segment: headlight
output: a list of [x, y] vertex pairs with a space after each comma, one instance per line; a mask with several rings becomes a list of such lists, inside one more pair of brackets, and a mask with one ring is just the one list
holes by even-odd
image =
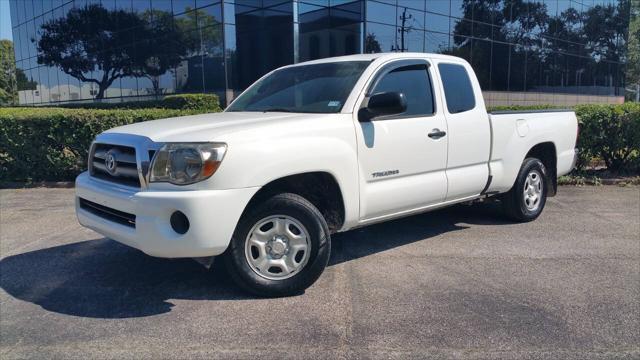
[[223, 143], [171, 143], [163, 146], [155, 156], [151, 167], [150, 182], [168, 182], [178, 185], [185, 185], [195, 183], [206, 179], [212, 176], [216, 171], [220, 165], [226, 152], [227, 145]]

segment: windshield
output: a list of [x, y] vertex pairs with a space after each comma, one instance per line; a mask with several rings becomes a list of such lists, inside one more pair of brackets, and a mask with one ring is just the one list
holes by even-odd
[[326, 113], [335, 113], [339, 112], [356, 82], [370, 62], [366, 61], [349, 61], [296, 66], [278, 70], [261, 80], [245, 92], [229, 107], [226, 111], [283, 112]]

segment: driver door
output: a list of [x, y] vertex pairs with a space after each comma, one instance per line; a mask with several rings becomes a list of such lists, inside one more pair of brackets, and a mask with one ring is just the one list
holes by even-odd
[[407, 100], [407, 110], [403, 113], [375, 118], [370, 121], [358, 122], [356, 126], [360, 172], [360, 217], [365, 222], [400, 214], [443, 202], [447, 192], [446, 166], [447, 162], [447, 125], [444, 115], [434, 97], [433, 72], [428, 61], [420, 59], [394, 61], [380, 67], [368, 87], [361, 107], [365, 107], [371, 95], [383, 92], [402, 92]]

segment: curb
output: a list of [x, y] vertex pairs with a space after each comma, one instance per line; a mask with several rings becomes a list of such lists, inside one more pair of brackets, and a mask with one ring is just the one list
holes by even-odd
[[579, 179], [573, 178], [566, 181], [557, 185], [562, 186], [601, 186], [605, 185], [610, 186], [636, 186], [640, 185], [640, 180], [638, 177], [620, 178], [580, 178]]
[[55, 182], [49, 182], [46, 181], [42, 182], [35, 182], [31, 183], [17, 182], [0, 182], [0, 189], [20, 189], [43, 188], [74, 188], [75, 182], [71, 181]]

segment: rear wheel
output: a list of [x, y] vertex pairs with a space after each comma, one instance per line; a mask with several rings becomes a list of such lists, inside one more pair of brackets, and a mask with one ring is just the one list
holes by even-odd
[[502, 201], [506, 216], [515, 221], [525, 222], [535, 220], [541, 213], [546, 203], [547, 191], [547, 171], [544, 165], [539, 159], [533, 158], [526, 158], [523, 163], [513, 188], [507, 193], [503, 195]]
[[232, 278], [242, 288], [260, 296], [281, 296], [299, 293], [314, 283], [322, 273], [329, 259], [330, 251], [330, 236], [327, 224], [319, 211], [308, 201], [299, 195], [286, 193], [274, 196], [247, 212], [240, 221], [235, 231], [229, 248], [225, 254], [225, 264]]

